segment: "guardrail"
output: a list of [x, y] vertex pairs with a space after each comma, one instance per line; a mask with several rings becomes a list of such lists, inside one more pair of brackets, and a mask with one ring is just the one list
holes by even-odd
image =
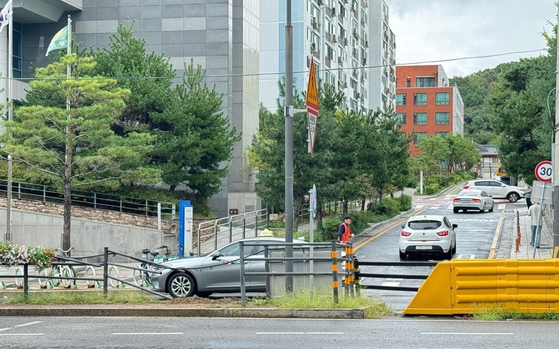
[[[338, 243], [336, 241], [315, 243], [299, 242], [288, 243], [263, 241], [258, 243], [241, 241], [240, 244], [239, 258], [241, 282], [241, 306], [246, 308], [246, 276], [266, 275], [266, 288], [268, 296], [270, 295], [270, 276], [309, 276], [311, 288], [312, 292], [312, 277], [319, 276], [332, 275], [333, 301], [338, 304], [338, 297], [339, 291], [338, 280], [339, 276], [344, 276], [344, 288], [347, 295], [354, 295], [357, 293], [355, 279], [355, 269], [353, 266], [354, 257], [352, 244], [348, 243], [347, 245]], [[250, 261], [265, 261], [265, 271], [245, 271], [245, 259], [244, 246], [264, 246], [263, 257], [258, 257], [250, 256]], [[270, 262], [279, 262], [284, 263], [288, 261], [295, 262], [310, 262], [310, 272], [303, 271], [270, 271], [269, 266]], [[309, 250], [309, 256], [284, 257], [286, 256], [276, 257], [269, 257], [270, 248], [274, 246], [276, 250], [289, 246], [295, 249]], [[331, 262], [331, 271], [315, 271], [312, 266], [314, 261], [319, 262]], [[321, 247], [330, 249], [330, 257], [318, 257], [314, 256], [314, 247], [320, 248]], [[345, 271], [341, 272], [338, 271], [338, 262], [345, 262]], [[345, 249], [345, 256], [338, 258], [338, 249]]]
[[[152, 216], [156, 216], [165, 219], [175, 219], [176, 213], [176, 205], [172, 203], [127, 197], [121, 197], [110, 194], [73, 190], [71, 199], [73, 205], [97, 209], [116, 211], [135, 215]], [[63, 193], [55, 187], [51, 187], [44, 185], [21, 182], [12, 182], [12, 198], [17, 199], [24, 199], [44, 202], [63, 203]], [[0, 195], [7, 197], [8, 186], [7, 180], [0, 180]]]
[[197, 255], [199, 256], [205, 253], [211, 252], [231, 242], [248, 237], [257, 237], [260, 231], [265, 229], [268, 224], [268, 217], [267, 208], [259, 210], [217, 219], [199, 223], [197, 230]]

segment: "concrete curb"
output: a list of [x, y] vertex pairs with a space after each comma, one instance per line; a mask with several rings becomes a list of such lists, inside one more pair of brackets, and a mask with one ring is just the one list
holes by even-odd
[[82, 305], [78, 306], [70, 305], [51, 306], [21, 305], [0, 306], [0, 316], [101, 316], [124, 317], [209, 317], [242, 318], [302, 318], [325, 319], [365, 319], [365, 309], [298, 309], [254, 308], [192, 308], [177, 306], [170, 307], [134, 305], [113, 305]]

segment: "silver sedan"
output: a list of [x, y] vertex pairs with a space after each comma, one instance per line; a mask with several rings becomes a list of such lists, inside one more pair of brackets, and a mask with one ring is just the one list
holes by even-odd
[[458, 213], [461, 209], [464, 213], [468, 210], [477, 210], [481, 212], [485, 212], [487, 210], [492, 213], [494, 209], [494, 202], [493, 198], [484, 191], [480, 190], [462, 190], [453, 200], [453, 212]]
[[[168, 293], [173, 297], [189, 297], [195, 294], [199, 296], [207, 296], [215, 292], [240, 292], [240, 244], [237, 240], [205, 256], [179, 259], [166, 262], [161, 265], [171, 268], [157, 266], [153, 268], [162, 274], [152, 273], [151, 278], [152, 287], [155, 291]], [[265, 261], [253, 259], [257, 257], [264, 257], [265, 244], [286, 242], [281, 238], [265, 237], [259, 238], [244, 239], [241, 241], [251, 242], [252, 246], [244, 246], [244, 270], [252, 272], [265, 272]], [[254, 292], [266, 292], [266, 277], [262, 275], [246, 277], [246, 290]], [[293, 243], [306, 243], [296, 239]]]

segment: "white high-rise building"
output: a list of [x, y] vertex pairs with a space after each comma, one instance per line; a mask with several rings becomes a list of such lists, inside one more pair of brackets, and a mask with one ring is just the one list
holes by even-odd
[[[383, 0], [292, 0], [292, 7], [294, 84], [297, 93], [305, 92], [311, 58], [315, 60], [315, 67], [320, 81], [334, 86], [337, 90], [345, 92], [344, 107], [355, 110], [370, 110], [394, 108], [395, 92], [395, 36], [389, 26], [389, 8]], [[280, 91], [278, 83], [285, 73], [285, 1], [272, 2], [261, 0], [260, 89], [260, 99], [265, 107], [272, 110], [276, 109]]]

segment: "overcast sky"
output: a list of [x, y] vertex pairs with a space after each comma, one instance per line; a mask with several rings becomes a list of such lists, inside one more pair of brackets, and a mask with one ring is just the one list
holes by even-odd
[[[389, 24], [396, 37], [396, 63], [399, 64], [441, 60], [464, 57], [490, 55], [546, 48], [546, 43], [541, 34], [544, 30], [548, 32], [553, 31], [550, 22], [555, 23], [556, 7], [554, 0], [385, 0], [389, 8]], [[484, 69], [493, 68], [503, 62], [517, 61], [521, 58], [536, 56], [547, 52], [540, 52], [516, 54], [489, 58], [481, 58], [435, 63], [442, 65], [448, 77], [465, 76]]]

